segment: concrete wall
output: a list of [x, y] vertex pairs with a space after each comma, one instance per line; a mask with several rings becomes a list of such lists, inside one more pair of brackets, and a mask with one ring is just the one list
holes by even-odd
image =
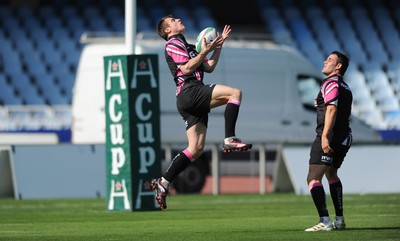
[[[60, 145], [13, 145], [13, 161], [17, 194], [23, 199], [42, 198], [86, 198], [105, 197], [106, 188], [105, 153], [104, 145], [81, 145], [64, 144]], [[343, 182], [345, 193], [400, 193], [400, 144], [396, 145], [356, 145], [351, 148], [339, 172], [340, 177]], [[273, 176], [273, 191], [294, 192], [298, 194], [309, 194], [306, 179], [308, 169], [309, 145], [285, 145], [282, 150], [281, 157], [275, 165]], [[327, 181], [323, 180], [324, 188], [329, 192]]]
[[67, 198], [82, 197], [84, 198], [105, 197], [106, 188], [105, 153], [104, 145], [74, 145], [66, 144], [64, 145], [33, 145], [29, 146], [19, 145], [13, 147], [13, 156], [18, 194], [22, 199], [37, 198]]

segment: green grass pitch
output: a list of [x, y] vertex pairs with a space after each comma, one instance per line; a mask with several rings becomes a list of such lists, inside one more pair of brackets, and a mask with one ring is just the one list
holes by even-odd
[[[0, 240], [25, 240], [29, 241], [38, 240], [42, 241], [49, 240], [53, 241], [66, 240], [76, 241], [103, 240], [182, 240], [186, 241], [201, 240], [242, 240], [322, 240], [326, 241], [341, 240], [361, 240], [365, 241], [386, 240], [400, 240], [400, 194], [344, 195], [345, 215], [348, 229], [343, 231], [319, 232], [305, 232], [304, 229], [312, 226], [318, 222], [317, 213], [309, 195], [298, 196], [294, 194], [247, 194], [245, 195], [176, 195], [168, 197], [168, 209], [161, 211], [143, 211], [139, 212], [119, 211], [106, 211], [106, 199], [66, 199], [20, 200], [0, 199]], [[330, 196], [326, 196], [331, 217], [335, 216]]]

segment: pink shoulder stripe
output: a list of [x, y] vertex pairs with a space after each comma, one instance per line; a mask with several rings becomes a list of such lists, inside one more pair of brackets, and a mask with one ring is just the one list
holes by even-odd
[[339, 94], [338, 82], [336, 81], [331, 81], [322, 87], [324, 87], [324, 88], [322, 92], [324, 98], [324, 102], [327, 103], [332, 102], [330, 101], [336, 100]]

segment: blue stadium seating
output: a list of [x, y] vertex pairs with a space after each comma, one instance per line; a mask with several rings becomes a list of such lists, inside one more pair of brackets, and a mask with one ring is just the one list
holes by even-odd
[[[357, 0], [345, 1], [325, 0], [321, 1], [315, 0], [253, 0], [258, 4], [260, 16], [265, 27], [277, 43], [289, 45], [299, 49], [319, 70], [327, 55], [333, 50], [341, 50], [348, 54], [351, 60], [351, 65], [346, 76], [355, 96], [354, 110], [370, 124], [380, 126], [379, 121], [394, 123], [393, 119], [398, 120], [395, 112], [399, 111], [400, 93], [400, 3], [395, 0], [378, 1], [374, 0]], [[0, 105], [38, 104], [55, 105], [71, 104], [75, 72], [82, 47], [79, 43], [80, 35], [86, 31], [114, 31], [123, 32], [125, 29], [123, 1], [101, 0], [97, 1], [91, 0], [70, 1], [66, 0], [44, 1], [36, 8], [26, 6], [12, 7], [5, 3], [0, 3], [0, 95]], [[191, 33], [196, 33], [205, 27], [218, 25], [205, 0], [147, 0], [139, 2], [137, 9], [137, 31], [154, 32], [158, 19], [170, 12], [183, 20]]]
[[23, 101], [19, 96], [15, 95], [15, 91], [11, 86], [7, 85], [8, 86], [2, 86], [1, 90], [1, 94], [0, 99], [3, 105], [22, 105], [23, 103]]
[[25, 88], [18, 88], [19, 95], [24, 101], [24, 103], [29, 103], [29, 105], [45, 105], [46, 103], [44, 98], [40, 95], [39, 94], [38, 90], [33, 86], [25, 86]]

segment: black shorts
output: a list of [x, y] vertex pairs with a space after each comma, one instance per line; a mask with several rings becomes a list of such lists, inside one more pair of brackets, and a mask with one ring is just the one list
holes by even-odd
[[178, 111], [182, 117], [185, 123], [186, 129], [187, 130], [192, 126], [200, 122], [204, 123], [207, 128], [208, 122], [208, 115], [210, 111], [210, 105], [212, 96], [212, 92], [215, 86], [214, 84], [209, 85], [197, 84], [188, 87], [182, 90], [177, 96], [177, 103], [176, 101]]
[[348, 137], [343, 141], [337, 142], [333, 141], [333, 143], [331, 143], [331, 147], [334, 151], [333, 154], [329, 155], [325, 155], [323, 152], [321, 145], [321, 140], [318, 136], [315, 140], [312, 145], [310, 153], [310, 157], [309, 164], [314, 164], [331, 166], [335, 168], [340, 168], [348, 151], [349, 151], [352, 141], [352, 137], [351, 132]]

